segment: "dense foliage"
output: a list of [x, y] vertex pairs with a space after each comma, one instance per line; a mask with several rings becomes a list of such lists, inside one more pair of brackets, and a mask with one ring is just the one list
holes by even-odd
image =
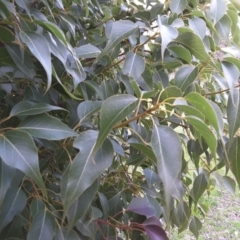
[[[0, 0], [0, 210], [0, 239], [58, 240], [67, 239], [83, 239], [111, 240], [115, 239], [150, 240], [167, 239], [168, 232], [174, 227], [182, 231], [189, 228], [197, 239], [202, 226], [200, 214], [206, 215], [206, 208], [199, 200], [203, 194], [211, 194], [211, 188], [221, 183], [234, 193], [236, 182], [240, 185], [240, 138], [238, 134], [240, 119], [239, 73], [240, 67], [240, 35], [238, 20], [240, 7], [238, 1], [212, 0], [131, 1], [89, 0]], [[226, 175], [222, 176], [215, 170], [225, 168]], [[236, 180], [227, 176], [230, 169]]]

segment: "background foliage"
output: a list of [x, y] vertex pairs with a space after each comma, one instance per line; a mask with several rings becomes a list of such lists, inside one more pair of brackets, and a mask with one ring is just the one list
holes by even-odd
[[[1, 0], [0, 5], [0, 173], [0, 239], [57, 239], [102, 239], [106, 240], [117, 239], [150, 240], [167, 239], [167, 231], [176, 226], [180, 233], [187, 228], [198, 238], [202, 225], [199, 213], [206, 215], [206, 206], [199, 201], [202, 195], [210, 194], [212, 186], [221, 182], [229, 191], [234, 192], [236, 183], [240, 184], [240, 138], [237, 133], [240, 126], [240, 101], [239, 88], [240, 53], [239, 49], [240, 37], [238, 18], [240, 7], [238, 1], [212, 0], [131, 1], [85, 0], [17, 0], [13, 1]], [[215, 174], [216, 169], [225, 168], [225, 175]], [[226, 175], [230, 169], [236, 179]]]

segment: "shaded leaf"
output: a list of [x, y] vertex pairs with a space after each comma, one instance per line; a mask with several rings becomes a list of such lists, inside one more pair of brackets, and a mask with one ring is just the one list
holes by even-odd
[[222, 179], [223, 184], [226, 189], [234, 196], [235, 196], [236, 187], [236, 183], [234, 179], [233, 179], [228, 176], [223, 176]]
[[164, 231], [158, 218], [156, 217], [153, 217], [149, 218], [142, 223], [142, 225], [147, 234], [151, 240], [168, 240], [168, 238], [165, 231]]
[[230, 168], [237, 181], [237, 182], [240, 187], [240, 160], [239, 162], [240, 156], [240, 137], [235, 137], [233, 140], [233, 141], [228, 150], [228, 155], [230, 163]]
[[176, 54], [178, 58], [182, 59], [188, 63], [190, 63], [192, 59], [192, 56], [188, 50], [180, 45], [181, 46], [175, 45], [177, 46], [169, 46], [168, 49], [169, 50], [175, 54]]
[[45, 190], [44, 184], [39, 170], [37, 149], [30, 135], [23, 131], [17, 130], [11, 130], [1, 135], [0, 140], [0, 155], [3, 161], [7, 164], [14, 168], [16, 168], [20, 170], [30, 177], [40, 186], [44, 192]]
[[133, 212], [141, 215], [145, 215], [148, 218], [154, 216], [155, 212], [152, 206], [147, 198], [136, 197], [132, 199], [127, 208], [128, 211], [132, 211]]
[[144, 59], [140, 56], [132, 52], [128, 52], [126, 56], [122, 72], [124, 73], [122, 74], [128, 74], [136, 80], [139, 78], [144, 71], [145, 67], [145, 63]]
[[194, 181], [193, 186], [191, 192], [191, 196], [193, 197], [195, 205], [196, 205], [199, 199], [203, 194], [207, 187], [208, 183], [207, 179], [206, 178], [204, 173], [200, 173], [196, 178]]
[[54, 106], [44, 103], [37, 103], [26, 100], [18, 103], [13, 107], [10, 113], [10, 116], [23, 116], [34, 115], [50, 111], [57, 110], [66, 110], [60, 107]]
[[74, 159], [71, 165], [67, 174], [68, 177], [66, 185], [66, 188], [62, 194], [62, 198], [65, 204], [64, 206], [67, 211], [70, 206], [78, 197], [82, 195], [85, 190], [92, 185], [95, 180], [102, 174], [102, 172], [112, 164], [113, 156], [113, 149], [110, 141], [108, 140], [104, 141], [102, 145], [96, 153], [95, 158], [93, 155], [93, 151], [98, 136], [98, 132], [91, 130], [82, 133], [78, 136], [74, 142], [74, 147], [80, 150], [80, 151]]
[[189, 225], [189, 229], [194, 235], [198, 240], [199, 234], [200, 229], [201, 231], [202, 225], [202, 224], [200, 220], [195, 216], [191, 219], [191, 221]]
[[22, 121], [18, 127], [18, 129], [22, 130], [26, 132], [35, 137], [50, 140], [59, 140], [64, 139], [70, 137], [77, 136], [77, 133], [71, 129], [57, 118], [55, 118], [47, 114], [40, 114], [42, 115], [31, 116], [27, 117]]
[[33, 32], [20, 32], [20, 36], [22, 41], [26, 44], [33, 55], [37, 58], [44, 68], [46, 72], [47, 76], [47, 91], [50, 88], [52, 80], [52, 71], [51, 60], [51, 56], [48, 44], [46, 39], [41, 35], [37, 33]]
[[46, 210], [39, 212], [34, 216], [34, 217], [28, 233], [27, 236], [27, 240], [37, 239], [38, 240], [52, 240], [54, 235], [55, 225], [55, 221], [53, 216]]
[[21, 189], [17, 188], [9, 188], [9, 189], [6, 194], [3, 202], [1, 206], [0, 223], [0, 230], [2, 230], [7, 224], [13, 220], [14, 216], [20, 213], [24, 208], [26, 204], [27, 200], [27, 198], [25, 194]]
[[14, 33], [7, 28], [1, 25], [0, 26], [0, 30], [1, 34], [0, 37], [0, 41], [4, 43], [11, 43], [15, 38]]
[[232, 22], [230, 18], [226, 15], [225, 15], [216, 23], [215, 27], [218, 32], [222, 38], [226, 41], [230, 40], [229, 39], [229, 36], [231, 32], [231, 28]]
[[[170, 201], [172, 183], [178, 178], [181, 170], [182, 162], [182, 148], [180, 140], [178, 136], [174, 131], [174, 130], [168, 127], [164, 126], [160, 126], [154, 125], [152, 137], [151, 141], [151, 145], [157, 159], [157, 167], [159, 176], [163, 182], [164, 188], [164, 193], [166, 200], [167, 207], [169, 207]], [[174, 148], [171, 147], [174, 146]]]

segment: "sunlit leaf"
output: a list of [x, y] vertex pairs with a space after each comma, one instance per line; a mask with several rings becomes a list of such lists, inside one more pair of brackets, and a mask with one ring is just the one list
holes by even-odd
[[216, 23], [222, 18], [225, 13], [227, 9], [227, 5], [225, 0], [211, 0], [210, 9], [211, 16], [214, 22], [215, 23]]
[[90, 44], [85, 44], [87, 45], [83, 45], [77, 48], [76, 49], [76, 53], [79, 58], [94, 58], [98, 56], [101, 52], [98, 48]]
[[170, 3], [170, 8], [173, 13], [177, 13], [178, 14], [182, 13], [185, 8], [187, 5], [187, 0], [172, 0]]

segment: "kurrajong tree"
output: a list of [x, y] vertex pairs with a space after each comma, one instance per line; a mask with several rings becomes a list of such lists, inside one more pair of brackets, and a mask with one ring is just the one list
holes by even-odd
[[[234, 193], [236, 183], [240, 184], [240, 138], [237, 133], [240, 126], [240, 103], [239, 86], [240, 56], [239, 1], [211, 0], [132, 1], [84, 0], [0, 0], [0, 7], [0, 239], [58, 240], [69, 239], [111, 240], [115, 239], [152, 240], [166, 239], [171, 228], [178, 228], [179, 232], [189, 228], [197, 239], [202, 227], [200, 213], [204, 218], [206, 207], [198, 201], [202, 195], [211, 194], [211, 187], [221, 183]], [[225, 175], [221, 176], [216, 170], [225, 168]], [[236, 179], [226, 175], [231, 171]]]

